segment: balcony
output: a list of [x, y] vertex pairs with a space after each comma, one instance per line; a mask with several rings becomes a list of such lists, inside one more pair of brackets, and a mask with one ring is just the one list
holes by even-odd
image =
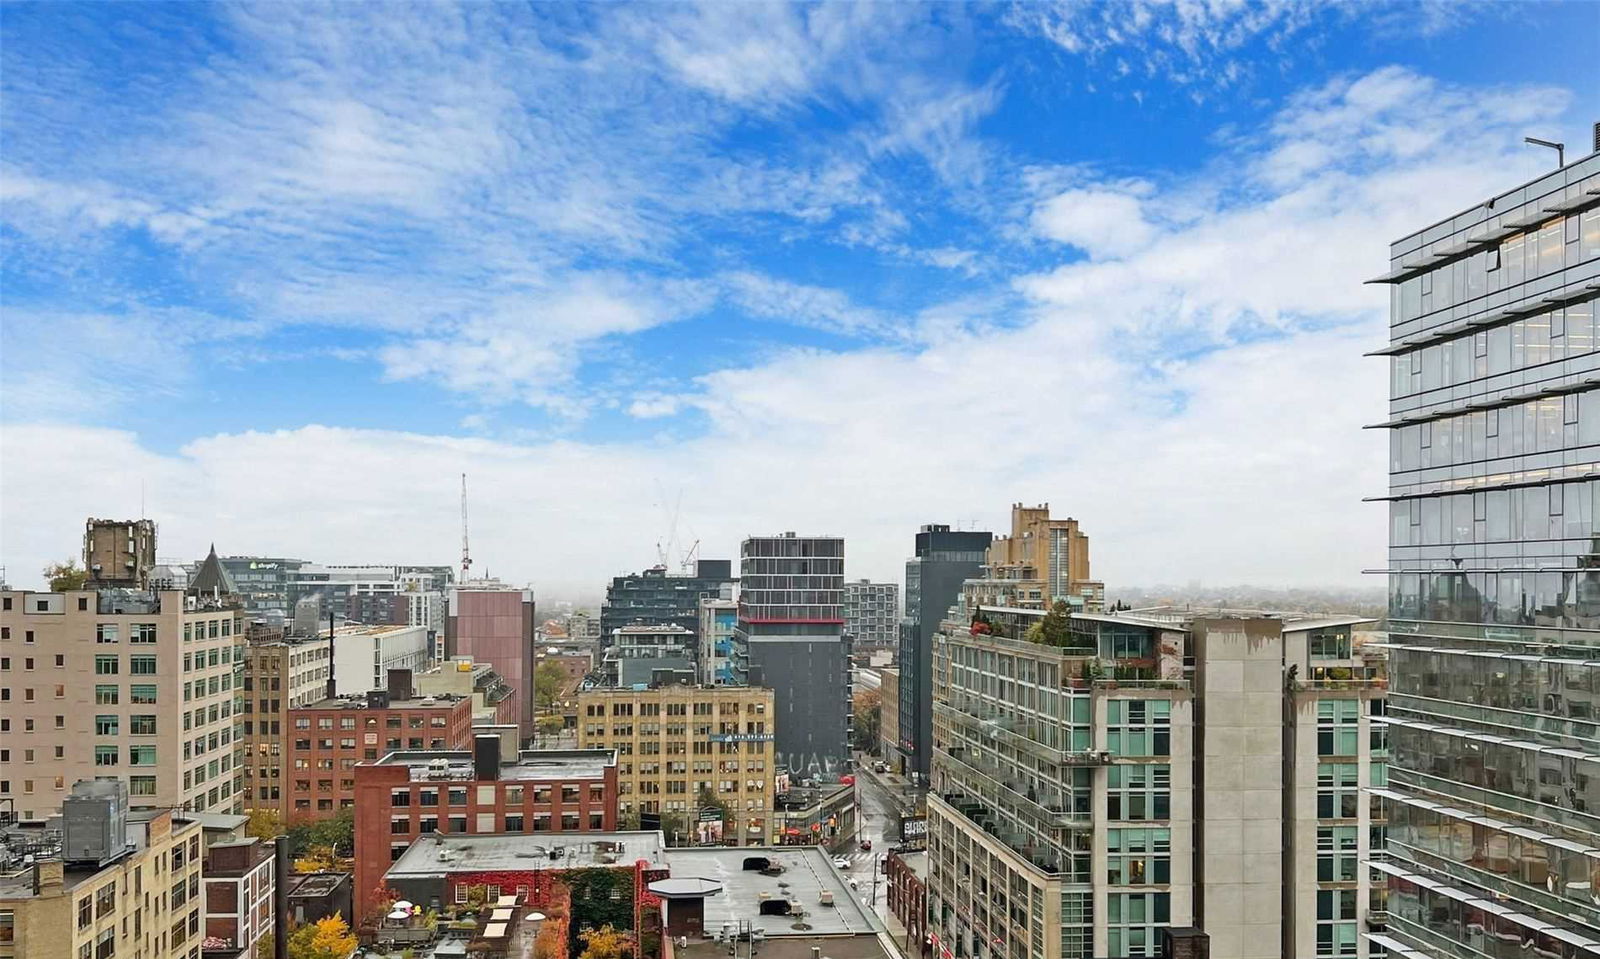
[[1095, 750], [1065, 750], [1040, 741], [1045, 731], [1044, 724], [1030, 719], [1008, 716], [997, 711], [987, 716], [964, 711], [948, 705], [935, 702], [935, 715], [947, 718], [953, 727], [964, 729], [982, 738], [995, 739], [1018, 751], [1025, 752], [1046, 762], [1070, 766], [1103, 765], [1109, 763], [1109, 754]]
[[1058, 828], [1088, 828], [1093, 826], [1091, 814], [1077, 812], [1068, 808], [1066, 794], [1058, 792], [1041, 793], [1023, 786], [1019, 781], [1006, 779], [1003, 772], [983, 761], [966, 755], [960, 746], [945, 751], [944, 757], [993, 788], [1007, 795], [1024, 807], [1019, 811]]

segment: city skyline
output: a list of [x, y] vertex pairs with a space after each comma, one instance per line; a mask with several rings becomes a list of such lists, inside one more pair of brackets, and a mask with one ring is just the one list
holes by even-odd
[[[564, 594], [648, 563], [682, 488], [681, 542], [716, 544], [724, 557], [743, 536], [795, 529], [850, 537], [853, 578], [892, 579], [908, 532], [930, 521], [995, 529], [994, 503], [1048, 501], [1102, 537], [1099, 574], [1108, 581], [1358, 585], [1384, 541], [1382, 507], [1363, 503], [1384, 473], [1382, 437], [1357, 428], [1376, 419], [1384, 364], [1359, 355], [1384, 343], [1385, 290], [1360, 285], [1382, 269], [1382, 241], [1553, 165], [1524, 135], [1559, 140], [1580, 155], [1599, 106], [1591, 5], [1415, 5], [1190, 7], [1136, 4], [1092, 7], [401, 7], [278, 8], [18, 6], [7, 18], [5, 402], [2, 560], [18, 584], [59, 558], [83, 514], [156, 518], [170, 554], [302, 555], [325, 562], [446, 562], [458, 552], [458, 474], [470, 473], [480, 568]], [[390, 557], [394, 528], [407, 530], [405, 556]]]

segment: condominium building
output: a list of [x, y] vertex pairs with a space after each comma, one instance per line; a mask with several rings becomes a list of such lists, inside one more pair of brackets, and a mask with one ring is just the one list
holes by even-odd
[[1012, 505], [1010, 535], [995, 537], [988, 548], [985, 563], [988, 573], [968, 589], [988, 604], [1034, 608], [1051, 606], [1057, 601], [1064, 601], [1073, 609], [1096, 613], [1104, 608], [1104, 584], [1091, 578], [1088, 539], [1075, 519], [1051, 519], [1049, 503], [1031, 507], [1016, 503]]
[[730, 560], [697, 560], [692, 572], [670, 572], [666, 566], [656, 566], [638, 573], [615, 577], [609, 584], [599, 618], [599, 630], [603, 642], [609, 642], [616, 629], [626, 626], [672, 624], [694, 632], [699, 629], [699, 600], [724, 596], [735, 581]]
[[876, 583], [863, 579], [843, 584], [843, 611], [846, 632], [851, 638], [855, 652], [894, 648], [897, 644], [900, 615], [898, 583]]
[[490, 663], [509, 684], [514, 702], [513, 710], [523, 737], [532, 735], [534, 720], [534, 687], [536, 608], [532, 591], [474, 581], [452, 591], [449, 597], [449, 614], [446, 625], [446, 656], [469, 656], [475, 661]]
[[244, 752], [243, 803], [245, 809], [274, 809], [287, 818], [290, 808], [283, 770], [286, 758], [285, 737], [291, 728], [290, 711], [326, 699], [330, 670], [330, 646], [324, 638], [280, 638], [251, 642], [246, 646], [242, 694]]
[[203, 923], [201, 825], [172, 810], [163, 810], [142, 822], [126, 821], [128, 795], [122, 782], [85, 782], [75, 784], [59, 827], [32, 823], [0, 830], [0, 959], [201, 959]]
[[581, 748], [616, 750], [618, 767], [618, 809], [625, 822], [637, 822], [640, 814], [660, 814], [664, 830], [693, 831], [698, 841], [757, 846], [767, 841], [774, 797], [774, 690], [726, 686], [665, 685], [653, 688], [584, 690], [578, 696], [578, 741]]
[[1209, 936], [1213, 953], [1233, 959], [1288, 959], [1369, 954], [1360, 935], [1373, 890], [1365, 860], [1381, 821], [1373, 819], [1359, 789], [1384, 781], [1383, 737], [1371, 718], [1383, 713], [1382, 656], [1357, 645], [1357, 631], [1371, 624], [1356, 617], [1308, 619], [1222, 611], [1209, 615], [1170, 609], [1048, 618], [1043, 611], [973, 604], [959, 606], [938, 633], [935, 649], [934, 759], [928, 804], [929, 896], [935, 951], [942, 957], [1049, 959], [1162, 955], [1165, 929], [1199, 926]]
[[834, 778], [848, 768], [850, 708], [849, 643], [844, 634], [843, 599], [844, 542], [838, 537], [802, 537], [790, 532], [777, 536], [747, 538], [741, 545], [741, 581], [732, 668], [737, 680], [773, 689], [778, 761], [792, 772], [814, 778]]
[[365, 625], [349, 625], [335, 629], [333, 637], [333, 664], [336, 694], [342, 696], [363, 695], [371, 690], [386, 688], [388, 676], [391, 670], [421, 672], [433, 665], [432, 649], [426, 628], [421, 626]]
[[44, 817], [56, 811], [78, 779], [114, 778], [127, 784], [134, 805], [237, 812], [242, 796], [236, 697], [244, 659], [245, 621], [227, 596], [194, 589], [152, 592], [113, 589], [47, 593], [9, 591], [0, 595], [0, 802], [10, 802], [22, 818]]
[[285, 736], [285, 793], [291, 822], [326, 819], [355, 802], [355, 768], [359, 762], [372, 762], [389, 753], [401, 750], [455, 750], [471, 748], [473, 698], [465, 696], [392, 697], [388, 690], [374, 690], [363, 696], [326, 699], [289, 711], [290, 730]]
[[[980, 574], [993, 536], [989, 531], [952, 530], [948, 524], [925, 524], [915, 536], [914, 555], [905, 566], [905, 614], [901, 626], [897, 666], [901, 669], [895, 751], [885, 757], [895, 763], [898, 771], [924, 783], [929, 773], [932, 737], [932, 654], [934, 637], [950, 608], [960, 598], [963, 582]], [[884, 710], [896, 709], [896, 704], [884, 701]]]
[[1388, 718], [1395, 760], [1389, 784], [1379, 790], [1390, 821], [1387, 858], [1375, 864], [1389, 879], [1387, 927], [1371, 937], [1394, 954], [1475, 959], [1509, 952], [1559, 959], [1600, 954], [1600, 482], [1600, 327], [1600, 152], [1473, 205], [1390, 245], [1390, 270], [1373, 281], [1390, 287], [1390, 380], [1387, 430], [1390, 444], [1388, 588], [1393, 691]]
[[734, 635], [737, 623], [737, 603], [730, 588], [728, 597], [708, 598], [699, 601], [700, 625], [698, 631], [699, 652], [697, 665], [701, 682], [711, 686], [736, 682], [732, 661], [734, 650]]
[[619, 786], [616, 754], [609, 749], [503, 751], [499, 735], [478, 735], [469, 751], [405, 750], [356, 767], [355, 887], [363, 901], [357, 903], [360, 920], [372, 904], [367, 898], [389, 868], [414, 841], [437, 835], [512, 834], [559, 835], [617, 829]]
[[254, 836], [211, 843], [205, 847], [202, 869], [203, 885], [205, 952], [224, 955], [229, 959], [271, 959], [271, 952], [264, 950], [266, 937], [277, 928], [274, 902], [277, 878], [273, 845]]
[[697, 651], [696, 631], [672, 624], [617, 627], [609, 638], [603, 653], [599, 671], [606, 685], [631, 685], [652, 682], [658, 670], [694, 675]]

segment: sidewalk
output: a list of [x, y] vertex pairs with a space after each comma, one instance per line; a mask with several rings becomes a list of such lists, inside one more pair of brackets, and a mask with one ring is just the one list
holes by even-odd
[[[914, 786], [910, 780], [894, 772], [879, 773], [872, 770], [870, 757], [863, 757], [856, 762], [856, 775], [870, 777], [886, 793], [904, 815], [914, 812], [917, 804], [915, 798], [917, 794]], [[907, 799], [908, 794], [913, 798]]]
[[915, 954], [908, 951], [907, 938], [908, 932], [902, 924], [885, 905], [883, 911], [875, 913], [885, 925], [892, 950], [903, 959], [910, 959]]

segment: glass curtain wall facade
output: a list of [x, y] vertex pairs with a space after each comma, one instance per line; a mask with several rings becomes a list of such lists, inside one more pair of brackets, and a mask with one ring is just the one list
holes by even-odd
[[1375, 281], [1391, 285], [1390, 414], [1389, 563], [1391, 680], [1387, 719], [1393, 756], [1387, 785], [1371, 789], [1387, 806], [1388, 852], [1372, 866], [1388, 877], [1387, 920], [1368, 934], [1394, 954], [1471, 959], [1517, 955], [1573, 959], [1600, 954], [1600, 482], [1600, 316], [1600, 154], [1595, 154], [1392, 244], [1390, 272]]

